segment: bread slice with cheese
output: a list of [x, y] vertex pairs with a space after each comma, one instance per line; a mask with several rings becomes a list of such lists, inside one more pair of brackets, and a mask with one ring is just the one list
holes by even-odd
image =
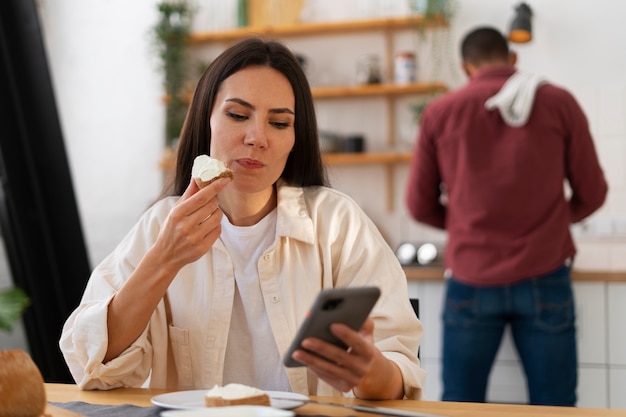
[[256, 405], [271, 406], [271, 401], [269, 395], [265, 392], [257, 388], [235, 383], [231, 383], [224, 386], [216, 386], [206, 392], [204, 397], [206, 407], [212, 407], [242, 405]]
[[228, 177], [233, 178], [233, 173], [223, 161], [211, 157], [205, 154], [195, 157], [192, 169], [192, 177], [200, 189], [219, 179]]

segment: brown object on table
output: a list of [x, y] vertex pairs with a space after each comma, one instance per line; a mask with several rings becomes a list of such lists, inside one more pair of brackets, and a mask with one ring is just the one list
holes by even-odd
[[204, 397], [206, 407], [215, 407], [241, 405], [254, 405], [271, 406], [271, 401], [269, 395], [262, 390], [242, 384], [232, 383], [225, 386], [217, 386], [207, 391]]
[[205, 405], [208, 407], [220, 407], [224, 406], [247, 405], [254, 405], [271, 406], [271, 400], [267, 394], [260, 395], [233, 399], [228, 399], [221, 397], [213, 397], [205, 396]]
[[32, 360], [29, 354], [24, 351], [19, 349], [7, 350], [0, 351], [0, 417], [37, 417], [42, 415], [46, 407], [46, 392], [43, 378], [37, 366]]

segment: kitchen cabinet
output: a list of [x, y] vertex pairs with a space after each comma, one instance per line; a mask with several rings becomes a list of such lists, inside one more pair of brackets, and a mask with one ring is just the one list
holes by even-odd
[[608, 396], [609, 407], [614, 408], [626, 409], [626, 398], [624, 395], [624, 387], [626, 387], [626, 335], [624, 321], [624, 317], [626, 317], [626, 305], [624, 301], [626, 298], [626, 282], [611, 282], [607, 284], [607, 306], [606, 311], [608, 324], [607, 328], [608, 344], [608, 355], [609, 387]]
[[626, 367], [617, 368], [613, 367], [609, 369], [609, 407], [616, 409], [626, 409], [626, 396], [624, 396], [624, 387], [626, 387]]
[[613, 364], [618, 365], [626, 369], [626, 334], [624, 322], [626, 315], [626, 305], [623, 300], [626, 300], [626, 282], [612, 282], [608, 284], [607, 291], [608, 304], [609, 306], [607, 313], [608, 317], [608, 326], [607, 333], [610, 337], [609, 341], [608, 360]]
[[[318, 107], [322, 102], [342, 100], [347, 103], [342, 109], [353, 112], [359, 111], [353, 107], [356, 99], [360, 105], [363, 100], [375, 99], [384, 101], [384, 110], [378, 115], [384, 126], [384, 144], [375, 150], [358, 153], [325, 153], [322, 158], [326, 164], [335, 166], [358, 165], [381, 165], [385, 167], [385, 198], [387, 210], [393, 210], [393, 170], [396, 165], [409, 163], [412, 154], [406, 149], [399, 149], [396, 142], [397, 133], [395, 127], [396, 100], [402, 97], [439, 94], [446, 91], [447, 87], [442, 82], [420, 82], [397, 84], [390, 82], [395, 50], [394, 33], [426, 26], [442, 28], [446, 26], [446, 21], [437, 17], [432, 17], [427, 20], [420, 16], [407, 16], [409, 17], [380, 18], [338, 22], [314, 22], [272, 26], [263, 26], [236, 28], [226, 30], [195, 33], [191, 35], [190, 44], [200, 55], [204, 47], [218, 45], [222, 48], [231, 43], [251, 35], [256, 35], [285, 41], [289, 46], [296, 39], [325, 37], [334, 41], [339, 36], [351, 36], [356, 34], [381, 36], [384, 44], [384, 58], [382, 68], [386, 68], [382, 83], [376, 84], [357, 85], [345, 83], [347, 85], [316, 85], [312, 82], [312, 94]], [[335, 54], [341, 54], [341, 50], [331, 50]], [[320, 130], [326, 130], [324, 125], [320, 122]], [[337, 44], [333, 42], [335, 49]]]

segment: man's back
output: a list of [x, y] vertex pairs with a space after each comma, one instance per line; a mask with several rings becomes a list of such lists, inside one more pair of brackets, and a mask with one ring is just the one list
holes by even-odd
[[[466, 86], [433, 102], [425, 109], [420, 126], [420, 134], [407, 190], [407, 203], [412, 215], [419, 221], [448, 229], [446, 264], [460, 280], [481, 285], [508, 283], [555, 269], [576, 252], [569, 230], [570, 223], [581, 219], [600, 207], [606, 194], [606, 185], [598, 162], [586, 119], [576, 101], [567, 91], [549, 84], [538, 86], [528, 122], [522, 127], [509, 127], [498, 110], [487, 110], [484, 103], [497, 93], [516, 70], [510, 66], [503, 65], [486, 68], [474, 74]], [[564, 188], [564, 180], [570, 182], [576, 196], [580, 196], [585, 203], [574, 211], [566, 199]], [[447, 205], [445, 209], [437, 203], [435, 183], [438, 177], [445, 188]]]

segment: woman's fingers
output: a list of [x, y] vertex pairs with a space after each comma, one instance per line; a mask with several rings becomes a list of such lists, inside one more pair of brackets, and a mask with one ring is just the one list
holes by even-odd
[[359, 333], [343, 324], [336, 323], [331, 326], [331, 332], [350, 347], [347, 350], [315, 338], [307, 338], [302, 342], [303, 349], [294, 352], [294, 358], [305, 365], [321, 379], [325, 381], [335, 388], [345, 392], [359, 385], [372, 366], [377, 348], [374, 345], [372, 336], [373, 328], [373, 319], [368, 319]]
[[183, 194], [172, 209], [164, 223], [155, 245], [167, 259], [181, 267], [196, 260], [210, 249], [221, 233], [221, 219], [223, 214], [219, 208], [219, 202], [216, 195], [232, 180], [225, 179], [214, 182], [200, 190], [193, 179]]
[[183, 216], [194, 216], [199, 217], [198, 223], [204, 219], [214, 211], [218, 206], [217, 194], [233, 180], [230, 178], [226, 178], [213, 182], [200, 190], [194, 180], [191, 180], [189, 185], [175, 206]]

